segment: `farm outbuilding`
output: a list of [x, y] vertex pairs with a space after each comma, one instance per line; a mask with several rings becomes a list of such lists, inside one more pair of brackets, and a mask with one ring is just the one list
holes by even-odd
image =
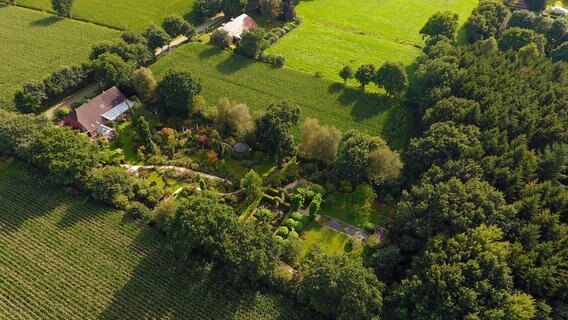
[[222, 25], [218, 30], [223, 30], [227, 31], [230, 37], [237, 41], [240, 40], [241, 34], [246, 30], [248, 30], [258, 26], [254, 19], [246, 14], [241, 15]]
[[74, 110], [64, 119], [64, 123], [88, 134], [89, 138], [99, 135], [112, 135], [112, 129], [104, 125], [109, 121], [114, 121], [121, 115], [128, 111], [132, 104], [117, 87], [112, 87]]

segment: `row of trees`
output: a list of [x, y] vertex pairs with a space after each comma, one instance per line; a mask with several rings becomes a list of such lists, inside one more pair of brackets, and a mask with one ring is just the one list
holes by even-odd
[[203, 19], [211, 17], [220, 12], [222, 12], [229, 17], [236, 17], [244, 13], [259, 13], [264, 17], [273, 21], [278, 20], [291, 21], [296, 19], [295, 0], [197, 0], [194, 5], [194, 11], [199, 19]]
[[401, 63], [390, 62], [386, 62], [378, 69], [372, 64], [361, 65], [355, 72], [349, 65], [340, 70], [339, 75], [344, 81], [346, 83], [348, 79], [354, 78], [360, 83], [362, 90], [371, 82], [384, 89], [388, 95], [395, 96], [399, 96], [405, 91], [408, 86], [408, 81], [405, 68]]

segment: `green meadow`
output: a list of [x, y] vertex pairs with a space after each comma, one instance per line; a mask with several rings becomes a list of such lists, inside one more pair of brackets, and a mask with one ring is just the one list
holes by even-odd
[[[141, 30], [152, 23], [161, 24], [163, 18], [170, 14], [177, 14], [190, 18], [194, 0], [120, 0], [116, 1], [106, 0], [76, 0], [73, 7], [72, 14], [74, 18], [82, 19], [122, 29]], [[52, 11], [50, 0], [18, 0], [18, 4], [48, 11]]]
[[27, 81], [36, 81], [42, 79], [61, 67], [77, 64], [87, 61], [92, 44], [119, 37], [118, 31], [88, 23], [66, 19], [62, 19], [50, 14], [28, 9], [0, 4], [0, 42], [3, 47], [0, 51], [0, 99], [0, 107], [11, 105], [14, 93]]
[[210, 105], [214, 103], [220, 98], [226, 97], [236, 101], [246, 103], [253, 111], [260, 112], [272, 103], [287, 100], [301, 107], [301, 118], [311, 117], [319, 119], [321, 123], [334, 126], [343, 131], [355, 129], [377, 135], [382, 135], [393, 148], [403, 148], [408, 142], [411, 134], [409, 109], [395, 100], [376, 93], [362, 92], [361, 90], [350, 87], [345, 88], [341, 83], [316, 77], [312, 74], [285, 67], [280, 69], [211, 46], [198, 43], [189, 43], [183, 45], [160, 59], [150, 67], [159, 80], [169, 69], [188, 71], [201, 80], [203, 87], [202, 94]]
[[297, 13], [304, 18], [304, 23], [297, 29], [287, 35], [267, 52], [284, 55], [288, 66], [312, 73], [319, 72], [332, 79], [340, 79], [337, 75], [339, 69], [345, 65], [356, 67], [362, 64], [371, 63], [379, 65], [386, 61], [399, 61], [409, 67], [409, 71], [412, 72], [412, 63], [421, 51], [422, 41], [419, 31], [431, 15], [436, 12], [448, 10], [459, 14], [461, 22], [464, 22], [478, 2], [478, 0], [434, 0], [430, 1], [388, 0], [314, 0], [310, 1], [301, 1], [297, 7]]

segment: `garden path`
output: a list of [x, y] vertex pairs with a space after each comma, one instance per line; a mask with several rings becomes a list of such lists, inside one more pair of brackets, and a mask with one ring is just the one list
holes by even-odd
[[367, 239], [370, 235], [365, 231], [336, 219], [323, 215], [317, 215], [315, 219], [317, 222], [324, 226], [337, 231], [348, 235], [354, 237], [361, 239]]

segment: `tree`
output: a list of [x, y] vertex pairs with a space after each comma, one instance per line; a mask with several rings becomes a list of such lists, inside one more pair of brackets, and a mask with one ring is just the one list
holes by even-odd
[[210, 38], [211, 43], [223, 49], [227, 48], [231, 45], [232, 45], [233, 40], [232, 39], [229, 35], [228, 31], [221, 29], [216, 29], [212, 34]]
[[468, 229], [477, 227], [483, 224], [494, 224], [505, 228], [513, 214], [512, 208], [507, 206], [502, 193], [497, 190], [488, 183], [477, 178], [463, 182], [456, 177], [451, 177], [448, 181], [430, 182], [426, 178], [418, 184], [413, 186], [409, 193], [404, 193], [397, 209], [397, 218], [393, 228], [393, 235], [403, 252], [407, 253], [415, 253], [423, 249], [429, 239], [439, 234], [451, 236], [464, 232]]
[[147, 45], [147, 40], [142, 33], [138, 32], [132, 31], [127, 30], [122, 32], [121, 37], [124, 42], [130, 44], [142, 44]]
[[561, 61], [568, 62], [568, 42], [564, 42], [559, 46], [551, 52], [551, 57], [552, 61], [556, 62]]
[[466, 22], [464, 26], [466, 32], [466, 36], [469, 42], [471, 43], [497, 36], [505, 25], [505, 22], [511, 14], [509, 10], [502, 1], [494, 0], [485, 0], [480, 2]]
[[369, 181], [378, 184], [384, 183], [384, 182], [396, 180], [399, 176], [402, 170], [403, 166], [399, 153], [391, 150], [387, 147], [383, 147], [371, 152], [368, 156], [369, 162], [367, 177]]
[[123, 88], [131, 88], [133, 84], [133, 79], [134, 65], [126, 62], [117, 55], [112, 53], [103, 53], [94, 63], [95, 77], [104, 87], [108, 88], [116, 85], [117, 86]]
[[282, 14], [285, 21], [291, 21], [295, 20], [297, 16], [295, 8], [296, 2], [295, 4], [295, 0], [283, 0], [283, 3]]
[[349, 66], [345, 66], [340, 70], [339, 75], [344, 81], [344, 83], [345, 85], [348, 79], [352, 79], [354, 76], [354, 74], [352, 68]]
[[118, 208], [126, 209], [128, 203], [134, 196], [135, 178], [128, 173], [125, 169], [119, 167], [109, 166], [99, 168], [95, 168], [91, 170], [88, 178], [87, 187], [94, 199], [101, 201]]
[[385, 62], [378, 70], [374, 78], [374, 82], [378, 85], [377, 86], [385, 88], [388, 95], [400, 95], [408, 86], [408, 81], [406, 73], [404, 66], [400, 63], [389, 62]]
[[546, 38], [542, 35], [537, 33], [532, 30], [525, 29], [514, 27], [506, 30], [502, 35], [498, 42], [499, 44], [499, 48], [504, 51], [511, 50], [517, 51], [526, 46], [533, 43], [537, 46], [540, 52], [544, 52], [544, 48], [546, 43]]
[[85, 181], [91, 168], [97, 165], [99, 160], [99, 150], [97, 145], [91, 143], [86, 135], [82, 135], [78, 134], [69, 127], [46, 126], [36, 132], [35, 138], [29, 147], [30, 162], [43, 170], [47, 171], [52, 179], [58, 183], [66, 185], [79, 184]]
[[17, 110], [22, 113], [36, 113], [42, 110], [43, 103], [47, 98], [45, 83], [43, 82], [26, 82], [23, 86], [22, 90], [18, 90], [14, 96], [14, 103]]
[[459, 16], [456, 14], [449, 11], [440, 12], [439, 11], [429, 18], [429, 19], [420, 31], [419, 33], [424, 37], [432, 38], [438, 36], [444, 36], [449, 39], [453, 40], [458, 27], [458, 22]]
[[536, 13], [526, 10], [515, 10], [512, 14], [509, 20], [508, 25], [509, 28], [513, 27], [517, 27], [527, 29], [533, 29], [535, 26]]
[[428, 128], [434, 124], [434, 123], [446, 121], [453, 121], [454, 123], [469, 124], [477, 123], [480, 116], [480, 106], [478, 102], [453, 96], [446, 99], [439, 100], [435, 105], [427, 109], [423, 117], [422, 121], [424, 128]]
[[375, 76], [375, 66], [371, 64], [367, 64], [359, 67], [356, 72], [354, 76], [361, 85], [362, 90], [364, 90], [365, 86], [371, 82]]
[[328, 165], [332, 164], [335, 160], [341, 138], [341, 133], [337, 128], [320, 125], [318, 119], [306, 118], [300, 128], [303, 140], [300, 149], [303, 154], [303, 156], [309, 159], [314, 159], [319, 160]]
[[152, 134], [150, 130], [148, 122], [147, 122], [143, 116], [138, 117], [137, 128], [139, 138], [143, 141], [147, 151], [150, 154], [157, 154], [158, 152], [158, 148], [152, 138]]
[[263, 190], [262, 179], [258, 173], [252, 169], [241, 179], [240, 184], [241, 188], [245, 189], [247, 196], [247, 200], [248, 198], [250, 202], [259, 197], [263, 194]]
[[530, 9], [536, 11], [540, 11], [544, 10], [550, 1], [548, 0], [526, 0], [526, 3]]
[[226, 98], [221, 98], [216, 105], [216, 112], [213, 118], [214, 124], [216, 129], [223, 134], [229, 135], [233, 135], [239, 138], [243, 137], [248, 133], [252, 131], [254, 127], [253, 119], [248, 107], [246, 104], [239, 104], [232, 102]]
[[337, 255], [330, 257], [323, 254], [316, 254], [307, 258], [295, 276], [298, 282], [298, 295], [300, 300], [306, 302], [317, 311], [328, 317], [336, 319], [373, 319], [381, 313], [383, 284], [379, 282], [371, 270], [364, 268], [360, 260], [350, 258], [345, 255]]
[[217, 13], [221, 11], [222, 1], [220, 0], [197, 0], [194, 4], [193, 10], [200, 21], [210, 17], [214, 17]]
[[159, 112], [166, 118], [179, 117], [183, 119], [187, 118], [188, 113], [192, 111], [194, 104], [194, 99], [198, 96], [202, 89], [200, 81], [187, 72], [169, 70], [158, 84], [156, 91], [157, 104]]
[[568, 39], [568, 18], [559, 18], [554, 20], [549, 29], [547, 30], [545, 35], [547, 39], [548, 50], [549, 52], [553, 50], [563, 43]]
[[273, 21], [279, 18], [282, 13], [283, 4], [282, 0], [260, 0], [259, 4], [260, 6], [261, 14], [266, 18]]
[[174, 15], [170, 15], [165, 17], [162, 24], [162, 27], [167, 34], [173, 39], [179, 35], [187, 36], [185, 37], [190, 38], [195, 34], [195, 28], [188, 22], [180, 16]]
[[388, 299], [384, 309], [389, 319], [503, 319], [514, 319], [523, 320], [533, 319], [536, 312], [534, 299], [530, 295], [512, 290], [513, 283], [510, 268], [506, 264], [511, 252], [510, 243], [501, 240], [503, 232], [495, 226], [482, 225], [450, 238], [436, 237], [429, 242], [428, 249], [414, 259], [409, 278], [402, 280], [400, 287], [396, 288]]
[[363, 133], [355, 130], [351, 130], [344, 134], [339, 146], [337, 158], [335, 162], [335, 169], [341, 178], [359, 184], [367, 179], [367, 173], [369, 166], [369, 154], [374, 151], [382, 147], [386, 147], [386, 143], [381, 138]]
[[170, 159], [174, 156], [177, 142], [176, 137], [176, 132], [174, 129], [166, 127], [157, 132], [156, 138], [160, 146], [161, 150], [165, 151], [165, 152]]
[[146, 68], [140, 68], [134, 72], [133, 81], [134, 87], [138, 96], [144, 104], [151, 104], [155, 103], [156, 97], [156, 90], [157, 84], [155, 79], [151, 70]]
[[540, 160], [538, 168], [539, 177], [543, 180], [557, 180], [562, 181], [568, 178], [568, 144], [563, 144], [555, 143], [550, 145], [545, 148], [540, 156]]
[[245, 8], [247, 7], [248, 0], [222, 0], [221, 9], [225, 15], [226, 16], [231, 18], [236, 17], [240, 15], [245, 12]]
[[67, 17], [71, 17], [71, 12], [73, 4], [73, 0], [53, 0], [51, 1], [52, 5], [52, 8], [56, 11], [59, 16]]
[[282, 102], [278, 104], [271, 104], [267, 109], [266, 114], [256, 121], [256, 130], [255, 135], [256, 139], [259, 144], [261, 149], [270, 152], [280, 152], [282, 156], [294, 154], [295, 145], [293, 136], [290, 130], [298, 124], [300, 112], [299, 108], [286, 102]]
[[265, 30], [259, 27], [257, 27], [252, 29], [246, 30], [242, 33], [240, 41], [237, 48], [237, 52], [241, 54], [250, 58], [254, 59], [258, 58], [263, 51], [268, 47], [268, 43], [265, 38], [266, 34]]
[[171, 37], [160, 27], [154, 24], [147, 27], [143, 34], [146, 38], [148, 47], [153, 53], [157, 49], [162, 47], [166, 45], [171, 41]]

